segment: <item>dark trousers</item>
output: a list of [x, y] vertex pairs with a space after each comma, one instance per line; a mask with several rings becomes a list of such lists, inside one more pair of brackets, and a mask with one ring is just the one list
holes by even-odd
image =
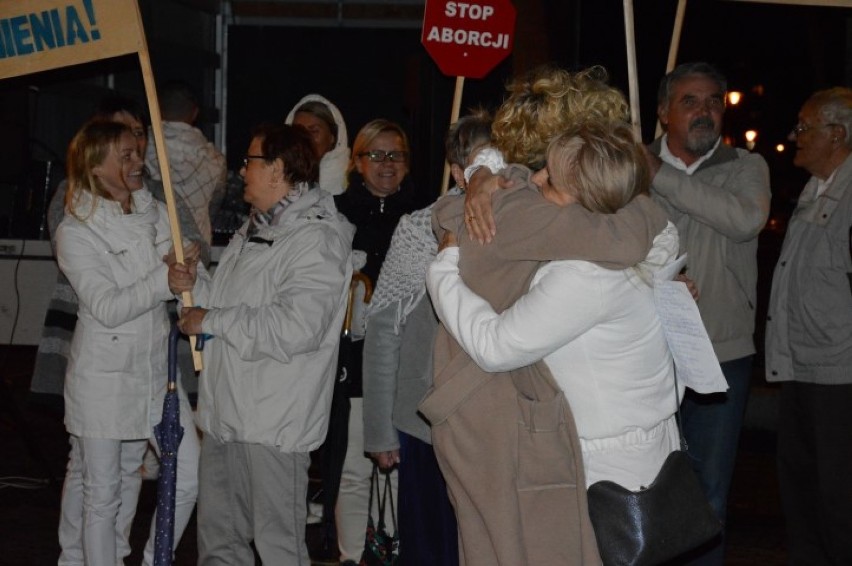
[[400, 560], [407, 566], [456, 566], [458, 562], [458, 531], [454, 511], [449, 499], [447, 488], [437, 462], [432, 446], [412, 436], [399, 431], [400, 452], [398, 499], [398, 521], [400, 540]]
[[[734, 469], [739, 438], [750, 386], [753, 356], [748, 356], [719, 364], [729, 385], [728, 392], [702, 395], [688, 389], [681, 406], [683, 432], [688, 445], [688, 453], [710, 504], [721, 521], [725, 522], [728, 496]], [[689, 563], [694, 566], [722, 566], [724, 562], [724, 537], [722, 536], [692, 553]]]
[[779, 486], [787, 528], [789, 565], [852, 565], [852, 385], [821, 385], [786, 381], [782, 386], [777, 455]]

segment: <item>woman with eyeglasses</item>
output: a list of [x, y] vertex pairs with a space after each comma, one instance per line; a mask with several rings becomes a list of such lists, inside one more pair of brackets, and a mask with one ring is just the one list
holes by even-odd
[[[335, 209], [331, 195], [317, 187], [319, 164], [307, 133], [302, 127], [268, 124], [255, 128], [240, 174], [245, 183], [243, 199], [253, 207], [249, 219], [230, 241], [212, 278], [204, 269], [188, 275], [197, 276], [193, 296], [199, 307], [184, 308], [178, 326], [187, 334], [207, 334], [214, 338], [204, 345], [204, 367], [199, 383], [198, 425], [203, 431], [199, 477], [198, 536], [199, 564], [255, 564], [255, 549], [264, 565], [306, 565], [310, 563], [305, 540], [309, 453], [319, 447], [326, 434], [337, 352], [352, 269], [351, 245], [354, 229]], [[180, 265], [172, 273], [180, 275]]]
[[[366, 124], [358, 133], [354, 141], [349, 168], [350, 175], [348, 191], [335, 197], [337, 208], [357, 227], [352, 249], [366, 252], [366, 264], [359, 270], [375, 285], [394, 231], [401, 216], [419, 209], [425, 204], [409, 178], [409, 147], [406, 134], [398, 124], [384, 119], [377, 119]], [[344, 382], [339, 384], [337, 394], [349, 397], [348, 446], [326, 446], [327, 451], [337, 451], [329, 457], [333, 460], [341, 457], [340, 451], [345, 450], [335, 516], [341, 563], [358, 562], [364, 549], [364, 535], [367, 523], [372, 462], [364, 453], [362, 384], [361, 367], [363, 340], [352, 343]], [[352, 334], [364, 336], [363, 316], [359, 316], [357, 307]], [[390, 474], [396, 501], [396, 471]], [[345, 416], [338, 414], [339, 424], [346, 426]], [[364, 302], [356, 299], [356, 305], [361, 306]], [[387, 524], [392, 524], [388, 515]]]

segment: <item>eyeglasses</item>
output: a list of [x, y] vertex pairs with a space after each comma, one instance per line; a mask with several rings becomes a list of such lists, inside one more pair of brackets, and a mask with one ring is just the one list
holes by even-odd
[[797, 136], [801, 134], [817, 128], [832, 127], [839, 126], [839, 124], [833, 123], [824, 124], [816, 125], [804, 125], [800, 123], [795, 126], [791, 131], [790, 134], [794, 136]]
[[401, 163], [406, 161], [408, 155], [408, 151], [399, 151], [395, 150], [393, 151], [373, 150], [364, 152], [358, 154], [358, 157], [367, 157], [372, 162], [377, 163], [381, 163], [387, 160], [389, 160], [394, 163]]
[[266, 159], [266, 157], [262, 155], [245, 155], [242, 160], [243, 168], [247, 168], [250, 160], [253, 159]]

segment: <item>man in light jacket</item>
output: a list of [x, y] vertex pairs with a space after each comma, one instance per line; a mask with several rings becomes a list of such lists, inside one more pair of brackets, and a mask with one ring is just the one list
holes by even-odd
[[797, 144], [794, 164], [812, 173], [788, 226], [781, 254], [775, 269], [766, 328], [766, 377], [769, 382], [782, 382], [778, 440], [778, 473], [782, 503], [787, 524], [789, 564], [852, 564], [852, 448], [852, 267], [852, 88], [835, 88], [814, 93], [801, 109], [798, 122], [789, 138]]
[[[681, 237], [681, 252], [688, 253], [687, 276], [694, 280], [700, 292], [698, 308], [729, 386], [727, 393], [703, 395], [688, 390], [682, 405], [683, 429], [696, 470], [709, 501], [720, 519], [724, 522], [728, 495], [751, 376], [754, 343], [757, 267], [756, 260], [757, 238], [768, 217], [770, 198], [768, 166], [761, 156], [725, 144], [720, 137], [725, 108], [726, 80], [716, 69], [705, 63], [687, 63], [679, 66], [662, 79], [658, 95], [658, 115], [666, 133], [652, 144], [647, 156], [652, 176], [652, 196], [667, 212]], [[725, 556], [721, 539], [701, 557], [701, 563], [722, 565]]]

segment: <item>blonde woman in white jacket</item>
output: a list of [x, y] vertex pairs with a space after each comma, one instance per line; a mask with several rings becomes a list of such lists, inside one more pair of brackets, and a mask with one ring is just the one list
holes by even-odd
[[[160, 421], [167, 378], [167, 340], [169, 327], [165, 303], [187, 288], [176, 282], [169, 286], [167, 266], [163, 259], [170, 249], [170, 233], [165, 207], [142, 188], [142, 161], [134, 136], [127, 126], [115, 122], [93, 121], [84, 125], [71, 142], [68, 153], [67, 214], [57, 231], [57, 260], [79, 299], [80, 306], [65, 383], [65, 425], [71, 437], [71, 450], [63, 494], [63, 513], [76, 507], [70, 499], [83, 493], [82, 556], [61, 556], [60, 564], [114, 565], [123, 561], [115, 546], [121, 486], [129, 471], [139, 470], [149, 440], [156, 446], [151, 429]], [[175, 535], [178, 541], [192, 513], [197, 494], [198, 441], [185, 393], [179, 389], [184, 435], [178, 453]], [[153, 531], [144, 552], [145, 565], [153, 559]], [[198, 247], [187, 248], [187, 262], [197, 262]]]
[[[656, 238], [646, 260], [627, 270], [612, 270], [581, 260], [553, 261], [539, 268], [526, 295], [500, 314], [467, 287], [458, 271], [459, 248], [448, 241], [429, 270], [427, 285], [439, 318], [461, 346], [483, 370], [494, 372], [511, 370], [543, 359], [567, 398], [573, 412], [582, 449], [587, 485], [608, 479], [634, 491], [653, 481], [669, 453], [678, 448], [679, 440], [674, 414], [683, 385], [676, 398], [673, 362], [653, 300], [651, 277], [654, 270], [676, 259], [679, 237], [671, 222]], [[548, 149], [546, 167], [531, 177], [545, 199], [559, 206], [581, 205], [595, 213], [612, 214], [648, 188], [648, 178], [641, 152], [627, 124], [589, 122], [556, 138]]]

